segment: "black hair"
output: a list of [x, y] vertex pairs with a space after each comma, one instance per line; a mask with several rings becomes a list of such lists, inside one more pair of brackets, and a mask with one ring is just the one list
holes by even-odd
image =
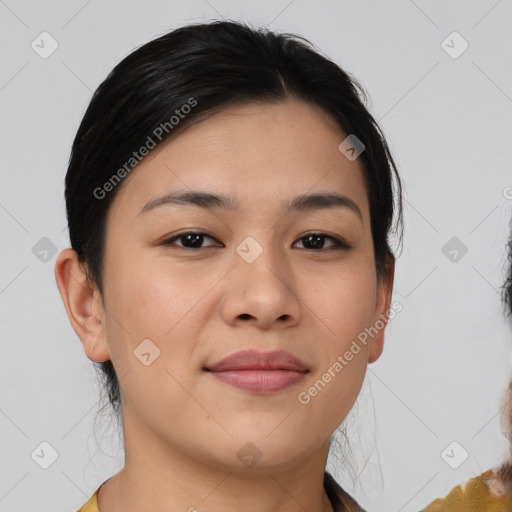
[[505, 281], [501, 288], [502, 294], [502, 300], [506, 316], [511, 318], [510, 319], [512, 323], [512, 219], [510, 222], [510, 237], [506, 245], [507, 254], [506, 267], [506, 272]]
[[[355, 135], [366, 147], [360, 155], [368, 196], [377, 277], [383, 276], [389, 262], [395, 260], [389, 237], [398, 233], [400, 242], [403, 227], [402, 212], [402, 188], [399, 175], [383, 133], [366, 107], [367, 95], [356, 79], [322, 54], [306, 38], [293, 34], [280, 34], [233, 21], [215, 21], [184, 26], [173, 30], [139, 47], [117, 64], [95, 91], [74, 139], [65, 182], [65, 195], [70, 242], [90, 282], [96, 286], [103, 298], [103, 269], [107, 213], [118, 192], [137, 163], [133, 152], [154, 142], [159, 144], [199, 120], [230, 105], [256, 101], [274, 103], [296, 98], [321, 109], [335, 119], [346, 135]], [[122, 423], [119, 382], [111, 361], [96, 363], [110, 402], [118, 419]], [[395, 213], [398, 231], [392, 230]]]

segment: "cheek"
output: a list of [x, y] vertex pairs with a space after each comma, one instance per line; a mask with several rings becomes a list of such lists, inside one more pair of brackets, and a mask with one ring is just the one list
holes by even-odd
[[348, 414], [361, 388], [368, 365], [368, 344], [364, 330], [370, 327], [373, 319], [375, 303], [375, 277], [371, 270], [367, 268], [356, 271], [343, 273], [336, 279], [325, 280], [322, 286], [316, 286], [309, 305], [319, 319], [317, 323], [322, 334], [318, 345], [322, 347], [322, 365], [318, 371], [317, 380], [312, 383], [313, 387], [305, 390], [304, 401], [311, 400], [311, 408], [320, 417], [329, 417], [331, 425], [335, 425]]
[[130, 257], [125, 259], [113, 268], [110, 274], [110, 298], [111, 306], [119, 317], [119, 321], [125, 323], [128, 331], [135, 337], [153, 337], [161, 339], [178, 327], [178, 323], [192, 310], [206, 292], [208, 287], [204, 280], [195, 272], [184, 272], [180, 269], [165, 265], [165, 261], [155, 258]]
[[[188, 388], [193, 389], [195, 374], [190, 370], [194, 362], [195, 351], [206, 321], [214, 312], [215, 304], [208, 300], [207, 293], [219, 278], [211, 272], [185, 271], [177, 266], [172, 266], [162, 258], [136, 256], [133, 252], [130, 257], [126, 257], [109, 271], [109, 303], [107, 307], [111, 315], [107, 322], [107, 336], [116, 372], [121, 376], [129, 373], [132, 386], [126, 387], [125, 392], [133, 401], [162, 399], [162, 389], [174, 396], [172, 403], [179, 404], [183, 392], [171, 375]], [[152, 361], [147, 367], [143, 363], [144, 359]]]
[[[313, 428], [329, 436], [342, 423], [349, 413], [357, 399], [363, 383], [367, 367], [367, 349], [363, 346], [350, 350], [351, 343], [337, 341], [337, 345], [329, 347], [329, 352], [324, 363], [315, 376], [308, 384], [308, 386], [300, 389], [296, 397], [299, 411], [308, 418], [308, 422], [313, 423]], [[347, 352], [351, 354], [347, 357]]]
[[316, 379], [312, 380], [308, 388], [301, 389], [302, 395], [297, 397], [300, 407], [305, 407], [312, 418], [321, 418], [325, 425], [317, 427], [335, 429], [347, 416], [354, 404], [361, 389], [368, 365], [368, 343], [364, 337], [364, 330], [371, 326], [374, 309], [374, 299], [370, 292], [374, 290], [374, 283], [370, 277], [366, 279], [340, 279], [330, 291], [330, 301], [325, 299], [317, 315], [322, 321], [318, 323], [323, 333], [318, 345], [322, 347], [322, 363], [317, 372]]
[[327, 273], [321, 278], [307, 274], [304, 290], [309, 289], [309, 293], [304, 295], [306, 304], [319, 320], [319, 324], [327, 335], [327, 339], [335, 346], [339, 348], [349, 340], [355, 337], [371, 323], [374, 313], [376, 293], [376, 287], [375, 276], [368, 267], [363, 267]]
[[179, 383], [183, 384], [187, 390], [193, 390], [190, 363], [194, 349], [194, 331], [190, 329], [189, 314], [208, 289], [207, 282], [200, 283], [198, 277], [193, 278], [160, 265], [154, 260], [133, 257], [118, 260], [119, 264], [109, 269], [107, 286], [109, 290], [108, 303], [107, 336], [112, 355], [112, 360], [128, 405], [144, 417], [165, 422], [171, 420], [177, 411], [193, 410], [195, 417], [201, 412], [190, 405], [190, 396]]

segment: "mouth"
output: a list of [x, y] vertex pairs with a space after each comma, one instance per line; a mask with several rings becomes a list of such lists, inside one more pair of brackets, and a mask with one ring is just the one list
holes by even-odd
[[284, 390], [302, 381], [310, 371], [304, 362], [291, 354], [282, 350], [264, 353], [254, 350], [246, 350], [235, 353], [220, 361], [202, 369], [208, 372], [217, 380], [236, 388], [261, 394], [269, 394]]
[[261, 394], [268, 394], [278, 392], [297, 384], [303, 380], [308, 372], [300, 372], [288, 370], [234, 370], [228, 371], [211, 372], [212, 376], [221, 381], [236, 388]]

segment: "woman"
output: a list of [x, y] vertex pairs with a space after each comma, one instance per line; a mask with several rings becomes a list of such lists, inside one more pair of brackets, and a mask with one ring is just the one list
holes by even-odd
[[82, 121], [72, 147], [65, 192], [71, 247], [61, 252], [54, 267], [57, 284], [70, 321], [88, 357], [100, 366], [112, 405], [124, 427], [125, 465], [121, 471], [104, 482], [80, 511], [251, 510], [361, 511], [361, 507], [325, 471], [332, 435], [343, 422], [357, 399], [368, 365], [381, 357], [385, 325], [401, 305], [391, 303], [395, 259], [388, 243], [396, 213], [397, 225], [402, 226], [401, 182], [381, 129], [362, 103], [362, 87], [343, 70], [295, 36], [255, 30], [242, 23], [222, 22], [181, 27], [139, 48], [119, 63], [96, 91]]

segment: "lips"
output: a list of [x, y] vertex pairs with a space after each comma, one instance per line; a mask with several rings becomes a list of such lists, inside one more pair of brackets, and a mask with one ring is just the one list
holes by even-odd
[[244, 350], [231, 355], [217, 363], [205, 368], [216, 380], [245, 391], [266, 395], [282, 391], [301, 382], [310, 371], [302, 361], [288, 352], [282, 350], [264, 353], [254, 350]]
[[305, 373], [309, 371], [305, 363], [288, 352], [280, 350], [269, 352], [261, 352], [254, 350], [246, 350], [237, 352], [204, 369], [214, 372], [220, 372], [246, 370], [286, 370]]

